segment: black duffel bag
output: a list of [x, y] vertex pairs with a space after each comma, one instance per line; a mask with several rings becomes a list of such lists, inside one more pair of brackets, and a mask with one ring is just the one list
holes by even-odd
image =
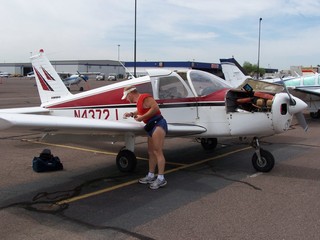
[[48, 149], [44, 149], [40, 154], [40, 156], [38, 157], [34, 157], [32, 164], [33, 170], [36, 172], [43, 172], [54, 171], [63, 170], [63, 166], [59, 158], [60, 157], [54, 156], [52, 155], [50, 150]]

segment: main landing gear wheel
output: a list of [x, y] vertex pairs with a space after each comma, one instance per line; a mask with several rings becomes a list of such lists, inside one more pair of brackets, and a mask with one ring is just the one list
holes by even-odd
[[258, 158], [257, 153], [254, 153], [253, 157], [252, 158], [252, 162], [253, 166], [257, 171], [262, 172], [267, 172], [271, 171], [274, 166], [275, 162], [273, 155], [268, 151], [261, 148], [260, 149], [260, 159]]
[[120, 172], [133, 172], [136, 166], [137, 162], [135, 154], [131, 151], [126, 149], [122, 149], [118, 154], [116, 158], [116, 164]]
[[216, 148], [218, 143], [218, 142], [217, 138], [201, 138], [201, 143], [202, 147], [206, 150], [212, 150]]

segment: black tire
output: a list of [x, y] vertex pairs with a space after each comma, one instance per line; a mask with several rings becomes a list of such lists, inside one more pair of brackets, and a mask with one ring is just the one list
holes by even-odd
[[314, 119], [319, 119], [320, 117], [320, 111], [319, 110], [316, 112], [310, 112], [310, 117]]
[[208, 150], [212, 150], [216, 148], [218, 143], [218, 142], [217, 138], [201, 138], [201, 144], [203, 148], [203, 149]]
[[83, 87], [80, 87], [79, 91], [82, 91], [80, 92], [84, 91], [84, 88]]
[[135, 169], [137, 162], [135, 154], [132, 151], [124, 149], [119, 152], [116, 158], [116, 164], [120, 172], [133, 172]]
[[272, 170], [274, 166], [275, 162], [273, 155], [268, 151], [263, 149], [260, 149], [261, 161], [259, 161], [256, 153], [255, 152], [252, 158], [252, 162], [253, 166], [257, 171], [262, 172], [268, 172]]

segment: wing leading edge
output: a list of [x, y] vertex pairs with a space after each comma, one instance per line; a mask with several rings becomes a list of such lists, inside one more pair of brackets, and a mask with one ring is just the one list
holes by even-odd
[[[33, 129], [38, 131], [51, 132], [85, 133], [100, 133], [120, 135], [129, 132], [139, 135], [146, 136], [143, 128], [144, 124], [137, 122], [104, 121], [100, 120], [81, 118], [74, 118], [57, 116], [43, 115], [30, 114], [8, 113], [0, 113], [0, 130], [8, 129], [13, 127], [18, 128], [22, 128]], [[172, 123], [168, 124], [169, 136], [181, 136], [199, 134], [206, 131], [205, 127], [191, 124], [176, 124]]]
[[51, 112], [49, 110], [42, 107], [23, 107], [21, 108], [14, 108], [4, 109], [0, 109], [0, 113], [9, 113], [26, 114], [43, 114]]

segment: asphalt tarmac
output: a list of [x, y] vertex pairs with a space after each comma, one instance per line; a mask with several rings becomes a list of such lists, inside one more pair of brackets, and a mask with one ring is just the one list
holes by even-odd
[[[138, 162], [136, 171], [130, 174], [120, 173], [115, 164], [115, 156], [123, 145], [121, 142], [111, 143], [99, 138], [60, 135], [44, 136], [40, 132], [30, 131], [5, 130], [0, 132], [1, 159], [0, 178], [0, 239], [23, 239], [27, 240], [48, 239], [184, 239], [318, 239], [320, 235], [320, 172], [319, 147], [320, 121], [309, 118], [306, 113], [309, 130], [306, 134], [298, 125], [293, 125], [291, 130], [283, 134], [261, 139], [262, 147], [272, 153], [277, 161], [274, 168], [270, 173], [256, 173], [251, 164], [251, 158], [254, 151], [247, 144], [236, 139], [219, 141], [218, 147], [213, 151], [204, 151], [199, 143], [189, 139], [166, 139], [164, 150], [167, 162], [167, 187], [151, 191], [147, 186], [136, 183], [138, 179], [146, 174], [147, 168], [146, 138], [137, 138], [136, 151]], [[0, 108], [36, 106], [40, 103], [33, 80], [25, 78], [11, 78], [0, 81]], [[60, 158], [64, 166], [64, 171], [37, 173], [32, 170], [32, 159], [45, 148], [49, 148], [55, 156]], [[94, 88], [111, 82], [90, 80], [90, 88]], [[76, 92], [78, 87], [73, 86], [71, 91]]]

